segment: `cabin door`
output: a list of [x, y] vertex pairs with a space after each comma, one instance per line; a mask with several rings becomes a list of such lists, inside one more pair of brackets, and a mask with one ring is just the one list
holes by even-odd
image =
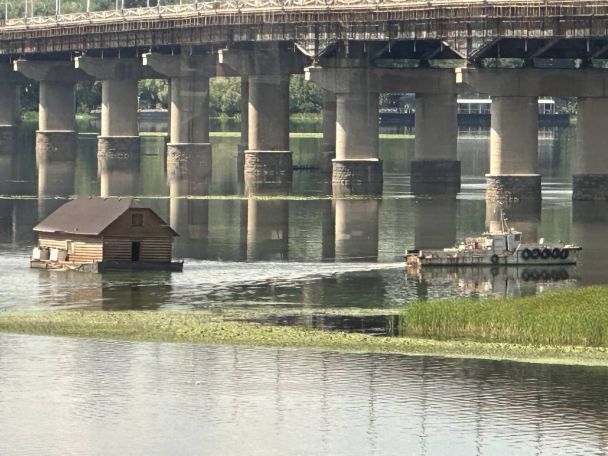
[[141, 242], [132, 242], [131, 249], [131, 261], [136, 262], [140, 261]]

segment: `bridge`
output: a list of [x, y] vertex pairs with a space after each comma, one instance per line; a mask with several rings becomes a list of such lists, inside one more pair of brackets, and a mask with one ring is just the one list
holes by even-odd
[[97, 147], [100, 163], [113, 168], [138, 156], [137, 81], [143, 78], [170, 79], [171, 115], [167, 161], [170, 176], [212, 167], [208, 114], [210, 77], [241, 76], [244, 127], [240, 143], [245, 177], [252, 183], [290, 183], [292, 171], [288, 121], [289, 75], [299, 73], [325, 90], [322, 156], [331, 169], [334, 193], [379, 193], [382, 187], [382, 164], [378, 154], [378, 107], [379, 93], [416, 93], [415, 158], [412, 164], [413, 191], [447, 190], [457, 192], [460, 187], [460, 163], [457, 157], [457, 95], [468, 90], [491, 95], [491, 168], [487, 178], [487, 197], [492, 200], [538, 200], [541, 196], [541, 178], [538, 172], [538, 100], [539, 96], [578, 97], [576, 172], [573, 176], [573, 198], [581, 200], [608, 199], [608, 154], [603, 139], [608, 121], [608, 1], [524, 1], [292, 0], [227, 0], [147, 7], [92, 11], [88, 1], [86, 10], [63, 14], [58, 0], [54, 16], [6, 17], [0, 31], [0, 154], [12, 149], [17, 113], [16, 86], [32, 80], [40, 82], [39, 130], [36, 141], [38, 159], [72, 160], [76, 149], [74, 86], [77, 81], [94, 80], [102, 82], [102, 125]]

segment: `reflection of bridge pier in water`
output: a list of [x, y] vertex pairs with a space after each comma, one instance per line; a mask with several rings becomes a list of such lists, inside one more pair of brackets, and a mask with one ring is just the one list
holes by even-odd
[[378, 258], [378, 244], [379, 230], [378, 226], [380, 199], [336, 199], [335, 204], [335, 257], [337, 261], [358, 261], [375, 262]]
[[[289, 234], [289, 201], [280, 197], [288, 194], [292, 182], [286, 182], [282, 189], [274, 184], [255, 184], [249, 187], [249, 197], [247, 201], [247, 218], [247, 233], [246, 242], [247, 254], [247, 260], [257, 261], [272, 260], [288, 260]], [[267, 199], [264, 197], [272, 197]]]
[[456, 193], [442, 195], [436, 195], [431, 198], [420, 198], [416, 200], [415, 211], [415, 249], [437, 249], [448, 248], [454, 246], [456, 242], [457, 206]]
[[118, 151], [110, 153], [106, 151], [102, 153], [98, 153], [98, 171], [100, 183], [100, 197], [127, 196], [136, 196], [139, 192], [140, 162], [140, 152], [130, 152], [126, 151], [122, 153]]
[[43, 144], [37, 141], [36, 154], [36, 159], [38, 171], [39, 220], [43, 219], [65, 202], [63, 199], [58, 199], [55, 197], [69, 197], [75, 193], [75, 177], [77, 146], [75, 141], [70, 141], [65, 143], [63, 148], [50, 148]]
[[608, 227], [608, 201], [573, 201], [572, 214], [573, 239], [571, 241], [583, 247], [577, 269], [582, 279], [582, 285], [591, 285], [604, 284], [608, 282], [605, 270], [606, 259], [608, 258], [608, 244], [605, 239]]
[[175, 241], [174, 254], [179, 257], [206, 258], [208, 244], [209, 216], [209, 200], [195, 198], [209, 195], [211, 180], [211, 154], [204, 151], [198, 154], [173, 154], [170, 149], [167, 159], [167, 171], [170, 193], [170, 225], [179, 235]]
[[517, 203], [501, 203], [495, 200], [486, 199], [486, 226], [489, 231], [502, 231], [501, 210], [507, 220], [508, 226], [518, 231], [522, 232], [522, 242], [527, 243], [539, 242], [539, 229], [541, 218], [541, 203], [540, 199], [523, 200]]

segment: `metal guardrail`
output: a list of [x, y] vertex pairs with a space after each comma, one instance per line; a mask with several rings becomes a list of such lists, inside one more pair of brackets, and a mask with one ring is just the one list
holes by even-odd
[[574, 6], [606, 6], [608, 2], [604, 1], [574, 0], [527, 1], [523, 0], [441, 0], [435, 1], [405, 0], [223, 0], [198, 2], [179, 5], [172, 5], [130, 8], [100, 11], [81, 12], [48, 16], [38, 16], [7, 19], [0, 30], [16, 30], [41, 27], [86, 24], [104, 22], [114, 22], [147, 19], [156, 19], [222, 13], [260, 12], [310, 10], [327, 10], [333, 7], [341, 9], [364, 9], [377, 8], [384, 9], [404, 7], [413, 8], [420, 7], [463, 6], [518, 6], [545, 7], [550, 5], [561, 6], [567, 5]]

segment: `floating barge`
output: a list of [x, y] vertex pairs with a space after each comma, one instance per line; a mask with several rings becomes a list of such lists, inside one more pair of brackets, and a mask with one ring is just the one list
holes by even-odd
[[406, 266], [412, 269], [429, 266], [538, 266], [569, 265], [576, 264], [578, 252], [582, 250], [580, 246], [562, 243], [544, 243], [542, 239], [539, 243], [521, 243], [521, 232], [507, 228], [503, 223], [503, 230], [499, 232], [484, 233], [481, 237], [468, 238], [463, 242], [453, 247], [440, 250], [425, 249], [417, 250], [405, 250]]
[[140, 205], [131, 199], [97, 198], [73, 200], [63, 205], [33, 228], [39, 235], [38, 246], [33, 249], [30, 265], [34, 268], [54, 270], [71, 270], [89, 272], [124, 271], [183, 271], [183, 261], [172, 261], [172, 245], [177, 233], [151, 209]]

